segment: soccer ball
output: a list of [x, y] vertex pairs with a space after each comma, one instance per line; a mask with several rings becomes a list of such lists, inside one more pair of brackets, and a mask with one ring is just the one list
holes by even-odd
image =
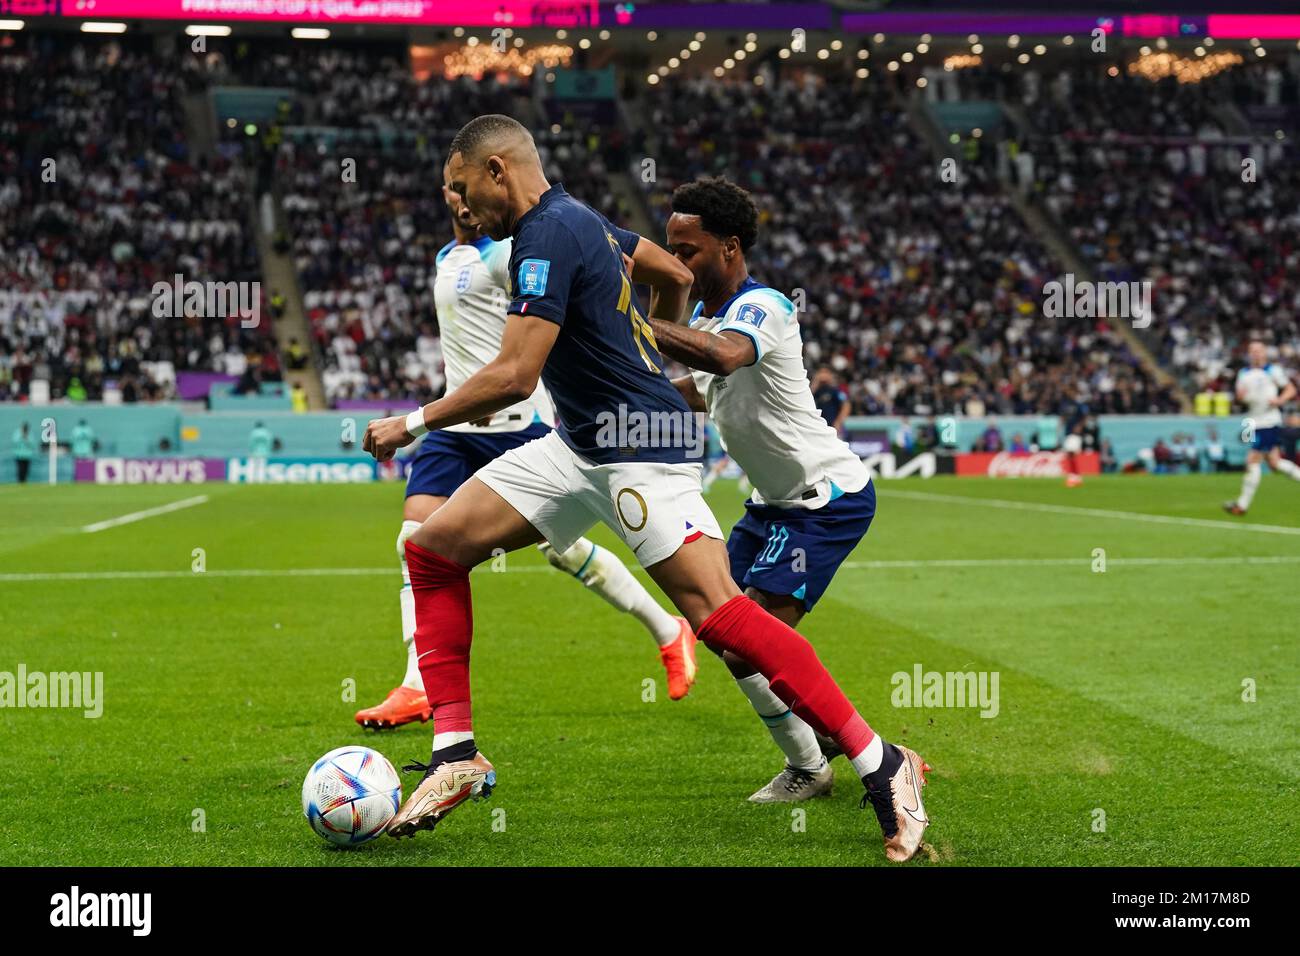
[[347, 746], [330, 751], [312, 765], [304, 781], [302, 795], [303, 811], [314, 831], [329, 842], [344, 846], [355, 846], [375, 838], [383, 832], [400, 807], [402, 794], [399, 776], [386, 757], [374, 750], [360, 746]]

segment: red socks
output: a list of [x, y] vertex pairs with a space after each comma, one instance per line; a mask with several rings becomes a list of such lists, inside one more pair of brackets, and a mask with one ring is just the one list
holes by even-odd
[[[814, 729], [833, 738], [850, 759], [861, 753], [874, 737], [873, 732], [834, 682], [805, 638], [767, 613], [752, 600], [740, 594], [716, 610], [700, 627], [698, 638], [739, 655], [767, 677], [772, 691]], [[468, 569], [407, 541], [405, 548], [415, 606], [416, 628], [414, 639], [427, 697], [432, 708], [436, 733], [472, 731], [469, 658], [472, 635], [472, 611]]]
[[436, 733], [472, 731], [469, 659], [473, 625], [468, 569], [416, 545], [408, 539], [405, 549], [415, 607], [416, 630], [414, 637], [420, 671], [430, 705]]
[[750, 598], [739, 594], [717, 609], [697, 631], [700, 640], [733, 652], [747, 661], [768, 679], [771, 690], [801, 718], [819, 732], [832, 738], [850, 759], [861, 753], [875, 735], [824, 668], [809, 642], [795, 631], [765, 611]]

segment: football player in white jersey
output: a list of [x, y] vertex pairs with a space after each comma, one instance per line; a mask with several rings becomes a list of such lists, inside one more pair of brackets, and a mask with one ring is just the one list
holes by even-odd
[[[748, 192], [723, 179], [705, 179], [677, 188], [667, 229], [667, 247], [695, 276], [690, 295], [699, 300], [687, 325], [652, 322], [660, 350], [694, 370], [690, 376], [673, 380], [693, 408], [711, 414], [727, 452], [743, 469], [755, 488], [741, 520], [733, 527], [727, 545], [733, 579], [747, 595], [794, 628], [827, 588], [835, 572], [867, 531], [875, 512], [875, 494], [868, 469], [819, 413], [809, 384], [795, 308], [785, 295], [752, 279], [744, 258], [757, 236], [757, 210]], [[793, 802], [830, 792], [833, 774], [815, 731], [783, 703], [763, 676], [729, 651], [723, 660], [787, 759], [782, 771], [749, 799], [755, 802]], [[910, 755], [886, 743], [885, 763], [896, 766]]]
[[[550, 433], [556, 418], [550, 397], [540, 381], [531, 396], [484, 419], [428, 433], [409, 466], [402, 526], [396, 543], [403, 579], [400, 598], [403, 641], [408, 652], [405, 678], [380, 704], [357, 712], [354, 719], [366, 728], [388, 729], [431, 717], [414, 644], [415, 608], [405, 550], [406, 539], [478, 469], [509, 450]], [[459, 195], [444, 186], [444, 197], [451, 212], [455, 237], [436, 256], [435, 296], [448, 394], [499, 354], [510, 297], [509, 264], [512, 240], [494, 241], [477, 229]], [[654, 637], [667, 673], [669, 697], [675, 700], [685, 696], [696, 676], [695, 635], [684, 618], [672, 616], [660, 606], [617, 557], [583, 537], [561, 554], [545, 543], [539, 546], [553, 565], [572, 574], [616, 608], [636, 617]]]
[[1248, 345], [1249, 366], [1242, 369], [1236, 379], [1236, 397], [1245, 406], [1247, 424], [1243, 431], [1243, 439], [1250, 441], [1241, 492], [1237, 500], [1223, 503], [1225, 510], [1234, 515], [1246, 514], [1260, 482], [1262, 461], [1267, 459], [1270, 469], [1300, 481], [1300, 466], [1282, 457], [1280, 443], [1282, 419], [1281, 407], [1296, 397], [1297, 390], [1284, 369], [1268, 362], [1267, 349], [1263, 341], [1253, 340]]

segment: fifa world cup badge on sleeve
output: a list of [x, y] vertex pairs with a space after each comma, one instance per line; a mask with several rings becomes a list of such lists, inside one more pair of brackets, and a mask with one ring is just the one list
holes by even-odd
[[518, 296], [540, 296], [545, 294], [550, 264], [549, 260], [533, 259], [526, 259], [519, 265], [518, 280]]
[[746, 323], [758, 328], [767, 316], [766, 311], [755, 305], [749, 304], [745, 304], [739, 310], [736, 317], [736, 321]]

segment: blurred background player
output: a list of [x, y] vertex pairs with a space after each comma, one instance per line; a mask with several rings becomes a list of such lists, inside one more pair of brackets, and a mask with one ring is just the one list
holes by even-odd
[[[868, 469], [842, 440], [816, 404], [804, 364], [802, 339], [794, 306], [787, 297], [749, 277], [745, 255], [757, 239], [758, 211], [749, 193], [725, 179], [704, 179], [675, 189], [667, 231], [668, 247], [695, 277], [690, 294], [698, 299], [688, 327], [655, 320], [653, 326], [661, 352], [697, 371], [674, 382], [693, 409], [709, 412], [726, 447], [754, 484], [754, 494], [727, 541], [732, 578], [747, 595], [788, 626], [795, 627], [826, 590], [836, 570], [867, 532], [875, 512], [875, 494]], [[830, 793], [834, 775], [814, 730], [773, 692], [766, 678], [738, 656], [727, 651], [722, 658], [787, 759], [784, 769], [749, 798], [755, 802], [790, 802]], [[882, 741], [882, 776], [887, 779], [910, 760], [918, 777], [925, 764], [913, 752]], [[869, 776], [863, 780], [887, 838], [896, 827], [891, 798]], [[918, 819], [924, 824], [924, 810], [917, 804]]]
[[1282, 419], [1281, 407], [1296, 397], [1296, 389], [1283, 368], [1268, 362], [1267, 350], [1263, 341], [1253, 340], [1248, 345], [1249, 365], [1239, 372], [1236, 382], [1236, 397], [1246, 407], [1247, 419], [1246, 433], [1251, 439], [1239, 499], [1224, 503], [1224, 509], [1233, 515], [1246, 515], [1261, 479], [1261, 463], [1266, 457], [1270, 468], [1295, 480], [1300, 480], [1300, 466], [1282, 457], [1280, 443]]
[[829, 366], [821, 365], [817, 370], [811, 381], [811, 388], [816, 406], [823, 419], [841, 435], [851, 408], [851, 403], [845, 389], [837, 382], [835, 374]]
[[1084, 482], [1079, 470], [1078, 456], [1084, 451], [1083, 423], [1075, 424], [1064, 440], [1063, 447], [1065, 458], [1066, 476], [1065, 483], [1067, 487], [1078, 487]]
[[[505, 452], [551, 432], [555, 411], [543, 385], [539, 384], [531, 396], [484, 419], [428, 433], [410, 464], [401, 529], [396, 544], [404, 584], [399, 593], [403, 639], [408, 653], [405, 678], [379, 705], [358, 711], [354, 719], [365, 728], [388, 729], [431, 717], [415, 646], [415, 605], [405, 551], [406, 541], [476, 470]], [[451, 212], [454, 237], [436, 256], [435, 298], [449, 393], [498, 355], [510, 296], [509, 268], [512, 240], [495, 241], [478, 230], [458, 194], [443, 186], [443, 196]], [[561, 554], [545, 542], [538, 546], [553, 565], [571, 574], [619, 610], [630, 614], [645, 626], [657, 643], [667, 673], [669, 696], [675, 700], [685, 696], [695, 678], [694, 635], [686, 621], [665, 611], [616, 556], [583, 537]]]

